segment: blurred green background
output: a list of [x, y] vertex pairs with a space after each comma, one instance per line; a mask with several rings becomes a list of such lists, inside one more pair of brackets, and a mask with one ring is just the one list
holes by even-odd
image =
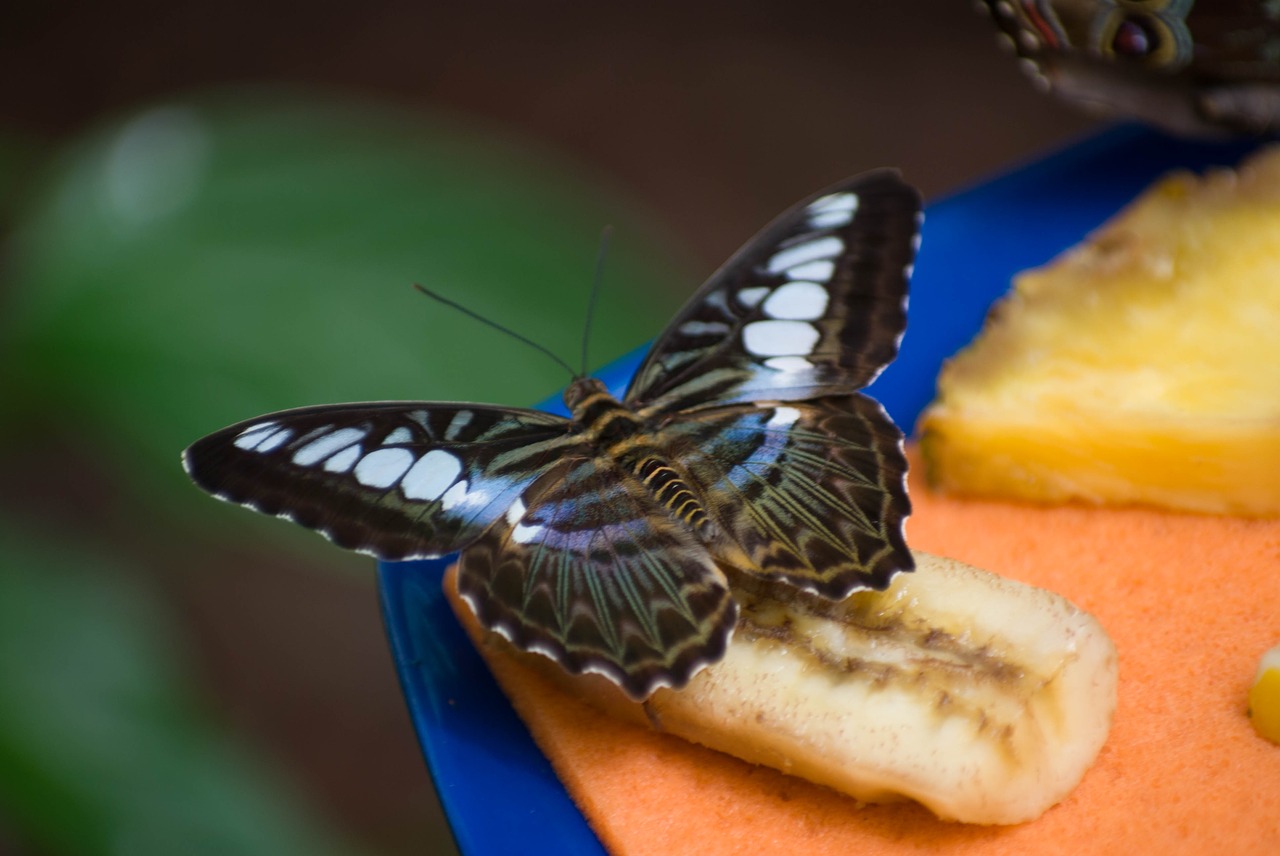
[[575, 363], [600, 229], [615, 226], [592, 343], [593, 363], [604, 363], [649, 339], [686, 294], [770, 217], [804, 194], [857, 170], [894, 164], [934, 197], [1084, 131], [1091, 123], [1034, 94], [967, 2], [811, 2], [596, 4], [560, 2], [388, 3], [333, 9], [267, 0], [215, 4], [54, 2], [0, 10], [0, 845], [0, 854], [449, 853], [453, 850], [402, 705], [378, 618], [372, 560], [340, 553], [312, 535], [210, 500], [185, 483], [177, 453], [194, 439], [228, 423], [282, 407], [360, 399], [435, 398], [531, 404], [566, 382], [554, 363], [414, 293], [419, 281], [543, 343]]

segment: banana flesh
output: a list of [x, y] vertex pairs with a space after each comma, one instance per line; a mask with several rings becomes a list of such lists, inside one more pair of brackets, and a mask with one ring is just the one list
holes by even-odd
[[[736, 575], [730, 580], [741, 611], [725, 658], [702, 671], [682, 690], [661, 689], [639, 704], [598, 675], [569, 676], [544, 657], [519, 652], [493, 633], [479, 645], [485, 657], [515, 657], [619, 717], [834, 788], [866, 803], [914, 799], [944, 819], [983, 824], [1009, 824], [1030, 821], [1064, 798], [1080, 780], [1106, 740], [1116, 700], [1116, 654], [1112, 642], [1096, 620], [1056, 594], [1005, 579], [952, 560], [916, 552], [917, 571], [898, 575], [885, 592], [858, 592], [841, 603]], [[477, 635], [471, 613], [455, 599], [455, 609]]]

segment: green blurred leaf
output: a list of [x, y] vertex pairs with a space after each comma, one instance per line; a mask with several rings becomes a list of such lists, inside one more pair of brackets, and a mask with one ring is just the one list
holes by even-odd
[[77, 854], [256, 854], [353, 852], [331, 831], [304, 814], [282, 788], [227, 735], [203, 720], [189, 697], [174, 639], [158, 606], [120, 568], [93, 555], [23, 536], [0, 526], [0, 761], [0, 797], [21, 833], [43, 852]]
[[47, 146], [43, 146], [34, 138], [0, 127], [0, 228], [7, 229], [26, 187], [26, 182], [35, 171], [34, 166], [42, 161]]
[[596, 361], [614, 358], [653, 336], [695, 277], [677, 273], [670, 250], [634, 208], [561, 162], [461, 124], [271, 96], [248, 99], [243, 94], [163, 106], [128, 118], [65, 154], [37, 194], [13, 241], [10, 305], [3, 311], [3, 391], [10, 414], [69, 427], [95, 445], [123, 443], [130, 471], [180, 482], [176, 453], [195, 438], [234, 421], [291, 406], [363, 399], [458, 399], [530, 404], [568, 381], [563, 370], [535, 352], [413, 292], [411, 284], [419, 281], [553, 348], [575, 365], [598, 237], [604, 223], [616, 225], [593, 342]]

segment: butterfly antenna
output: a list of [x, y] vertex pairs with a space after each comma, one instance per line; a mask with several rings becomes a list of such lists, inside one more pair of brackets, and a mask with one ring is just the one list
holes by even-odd
[[539, 351], [549, 357], [566, 370], [573, 377], [578, 377], [573, 368], [566, 362], [549, 349], [514, 331], [496, 322], [491, 320], [464, 306], [433, 291], [420, 284], [415, 283], [414, 287], [423, 294], [519, 341]]
[[612, 225], [606, 225], [602, 231], [599, 243], [593, 279], [592, 287], [590, 291], [582, 340], [580, 377], [585, 377], [588, 369], [588, 344], [597, 301], [597, 297], [601, 287], [604, 262], [613, 230]]

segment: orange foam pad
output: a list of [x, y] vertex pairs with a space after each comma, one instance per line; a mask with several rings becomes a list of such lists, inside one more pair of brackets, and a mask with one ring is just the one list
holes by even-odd
[[914, 803], [865, 807], [831, 790], [603, 715], [509, 657], [491, 657], [491, 666], [537, 741], [610, 853], [632, 856], [695, 853], [705, 856], [768, 852], [820, 854], [1017, 854], [1275, 854], [1280, 853], [1280, 747], [1258, 738], [1246, 718], [1247, 695], [1261, 653], [1280, 641], [1280, 522], [1184, 515], [1137, 509], [1048, 508], [937, 497], [913, 477], [909, 538], [914, 548], [956, 558], [988, 570], [1060, 593], [1097, 617], [1112, 636], [1119, 653], [1118, 705], [1112, 731], [1098, 759], [1071, 796], [1036, 821], [1014, 827], [985, 827], [942, 822]]

